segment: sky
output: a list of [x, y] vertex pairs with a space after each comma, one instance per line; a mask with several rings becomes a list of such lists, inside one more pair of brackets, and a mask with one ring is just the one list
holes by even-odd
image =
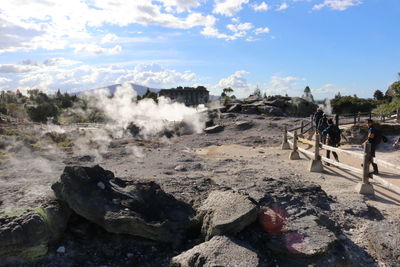
[[131, 82], [153, 88], [205, 85], [213, 95], [220, 95], [224, 87], [233, 87], [235, 96], [244, 97], [252, 93], [257, 87], [268, 95], [278, 94], [294, 96], [300, 96], [307, 85], [316, 99], [332, 98], [338, 91], [343, 95], [356, 95], [360, 97], [371, 97], [376, 89], [385, 91], [390, 84], [397, 80], [397, 74], [400, 70], [400, 0], [156, 0], [70, 0], [66, 1], [44, 0], [1, 0], [0, 11], [0, 90], [25, 90], [37, 88], [50, 93], [56, 90], [74, 92], [106, 86], [118, 83]]

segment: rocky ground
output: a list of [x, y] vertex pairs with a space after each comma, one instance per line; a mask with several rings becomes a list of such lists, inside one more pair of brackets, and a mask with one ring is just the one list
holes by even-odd
[[[94, 153], [89, 149], [76, 155], [64, 147], [56, 157], [47, 150], [24, 152], [21, 156], [29, 157], [31, 164], [1, 160], [1, 182], [0, 210], [4, 213], [0, 223], [0, 251], [12, 248], [16, 251], [16, 241], [9, 238], [13, 230], [23, 237], [26, 229], [17, 227], [27, 221], [42, 231], [52, 233], [45, 236], [41, 235], [21, 238], [29, 246], [37, 248], [37, 244], [48, 244], [48, 254], [30, 263], [19, 262], [21, 257], [3, 256], [0, 265], [21, 266], [269, 266], [386, 266], [396, 266], [398, 257], [396, 221], [398, 213], [396, 204], [383, 203], [378, 199], [364, 197], [354, 192], [354, 182], [337, 175], [332, 168], [320, 174], [306, 172], [308, 160], [288, 161], [288, 152], [279, 148], [284, 127], [298, 126], [302, 118], [268, 117], [263, 115], [224, 113], [213, 122], [221, 127], [201, 133], [166, 139], [141, 140], [132, 138], [112, 140], [107, 147]], [[59, 213], [68, 218], [66, 225], [54, 223], [51, 216]], [[54, 204], [56, 208], [40, 206], [55, 200], [53, 191], [66, 208]], [[381, 238], [396, 226], [395, 239]], [[81, 169], [100, 164], [103, 169]], [[38, 219], [34, 212], [44, 215]], [[27, 208], [41, 207], [33, 211]]]

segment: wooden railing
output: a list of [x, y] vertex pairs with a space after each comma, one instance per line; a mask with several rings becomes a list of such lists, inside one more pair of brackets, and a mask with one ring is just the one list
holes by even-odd
[[338, 126], [341, 125], [346, 125], [351, 124], [355, 125], [359, 123], [368, 119], [372, 119], [375, 121], [385, 122], [394, 121], [400, 123], [400, 110], [399, 108], [396, 112], [385, 114], [375, 114], [371, 112], [361, 113], [362, 112], [347, 114], [336, 114], [335, 117], [335, 121]]
[[[373, 187], [369, 180], [370, 176], [369, 168], [371, 163], [375, 163], [388, 169], [395, 173], [400, 171], [400, 166], [387, 162], [381, 159], [370, 157], [371, 145], [368, 143], [365, 144], [363, 153], [359, 153], [330, 146], [321, 143], [319, 134], [315, 134], [315, 140], [305, 139], [303, 134], [314, 128], [312, 119], [306, 123], [302, 121], [300, 126], [287, 130], [287, 127], [285, 126], [283, 137], [282, 149], [291, 151], [289, 158], [291, 160], [295, 160], [300, 158], [299, 151], [311, 158], [310, 164], [308, 170], [311, 172], [323, 172], [324, 168], [323, 162], [329, 163], [330, 165], [358, 174], [362, 174], [362, 182], [357, 185], [356, 190], [361, 194], [369, 195], [374, 193]], [[320, 155], [320, 149], [324, 149], [328, 151], [335, 152], [341, 154], [347, 154], [348, 156], [362, 160], [361, 168], [357, 168], [344, 163], [329, 159]], [[372, 175], [372, 178], [383, 187], [400, 195], [400, 187], [389, 182], [379, 175]], [[298, 146], [298, 142], [309, 145], [312, 149], [312, 151], [302, 148]], [[312, 127], [307, 130], [303, 130], [309, 125]], [[297, 134], [300, 129], [300, 135]]]

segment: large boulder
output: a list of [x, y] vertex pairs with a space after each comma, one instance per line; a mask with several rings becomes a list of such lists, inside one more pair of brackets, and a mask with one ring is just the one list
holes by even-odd
[[259, 258], [255, 252], [242, 243], [232, 238], [224, 236], [215, 236], [211, 240], [196, 246], [189, 250], [171, 259], [170, 267], [214, 267], [218, 266], [231, 267], [236, 267], [259, 266]]
[[258, 207], [252, 203], [248, 197], [232, 191], [212, 191], [204, 202], [198, 209], [198, 218], [202, 223], [202, 232], [206, 239], [207, 240], [216, 235], [235, 234], [239, 232], [252, 223], [257, 219]]
[[247, 130], [253, 127], [254, 126], [253, 122], [249, 121], [238, 121], [236, 122], [235, 123], [235, 129], [240, 131]]
[[251, 105], [253, 104], [250, 104], [246, 105], [242, 105], [242, 109], [241, 113], [246, 114], [260, 114], [259, 110], [258, 112], [258, 107], [260, 106]]
[[242, 99], [242, 102], [245, 104], [252, 104], [259, 101], [262, 101], [263, 99], [262, 97], [255, 95], [251, 96], [250, 96], [247, 98]]
[[275, 106], [273, 107], [283, 108], [287, 106], [287, 102], [288, 102], [286, 99], [282, 98], [276, 98], [272, 100], [265, 101], [265, 104], [269, 106]]
[[302, 98], [298, 97], [292, 97], [288, 102], [288, 104], [285, 109], [285, 113], [295, 116], [308, 116], [312, 114], [313, 114], [318, 107], [317, 105]]
[[204, 132], [210, 134], [218, 133], [224, 130], [224, 126], [220, 125], [216, 125], [214, 126], [208, 127], [204, 129]]
[[278, 107], [272, 106], [260, 106], [259, 108], [258, 106], [258, 111], [262, 114], [264, 114], [270, 116], [279, 116], [277, 117], [283, 116], [285, 115], [282, 109]]
[[51, 186], [57, 198], [66, 202], [72, 210], [88, 220], [101, 226], [106, 230], [113, 233], [124, 234], [128, 234], [162, 242], [179, 242], [183, 237], [185, 233], [191, 225], [191, 218], [194, 214], [193, 209], [188, 205], [180, 201], [176, 200], [173, 196], [166, 193], [155, 182], [128, 182], [115, 177], [113, 173], [98, 166], [91, 167], [67, 166], [64, 171], [59, 181]]
[[231, 106], [227, 109], [227, 112], [232, 113], [240, 112], [242, 108], [242, 105], [240, 104], [235, 104]]
[[28, 210], [18, 215], [17, 214], [11, 215], [11, 214], [0, 217], [0, 262], [5, 263], [23, 260], [30, 261], [40, 257], [46, 254], [48, 250], [48, 243], [56, 240], [61, 236], [65, 229], [70, 215], [70, 209], [66, 206], [56, 201], [52, 201], [33, 210]]

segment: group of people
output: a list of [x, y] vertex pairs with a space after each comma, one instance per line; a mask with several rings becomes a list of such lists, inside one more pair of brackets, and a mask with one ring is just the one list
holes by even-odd
[[[326, 115], [320, 107], [314, 114], [315, 129], [317, 133], [321, 136], [321, 142], [330, 146], [335, 147], [340, 146], [341, 137], [341, 133], [339, 127], [334, 124], [333, 120]], [[373, 119], [367, 119], [368, 134], [368, 138], [363, 144], [369, 143], [371, 146], [370, 157], [371, 157], [369, 161], [373, 168], [373, 174], [377, 175], [379, 172], [377, 164], [375, 163], [373, 159], [375, 156], [376, 149], [379, 144], [382, 140], [387, 141], [386, 137], [384, 137], [374, 125]], [[332, 151], [333, 155], [336, 161], [340, 161], [336, 152]], [[400, 143], [400, 138], [394, 142], [393, 147], [397, 147]], [[326, 157], [330, 159], [330, 153], [331, 151], [327, 150], [326, 153]], [[329, 166], [329, 163], [326, 164]]]
[[[321, 142], [328, 145], [333, 147], [337, 147], [340, 145], [341, 137], [341, 133], [339, 128], [330, 117], [329, 120], [327, 116], [320, 107], [317, 111], [314, 115], [314, 121], [315, 123], [316, 131], [321, 137]], [[339, 161], [339, 158], [336, 152], [332, 151], [332, 153], [336, 161]], [[326, 157], [330, 159], [330, 150], [326, 150]], [[329, 163], [326, 164], [329, 166]]]

